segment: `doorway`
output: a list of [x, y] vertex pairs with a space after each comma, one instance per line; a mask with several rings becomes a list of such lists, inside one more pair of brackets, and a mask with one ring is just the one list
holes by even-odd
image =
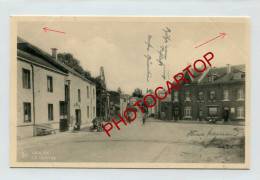
[[223, 116], [224, 122], [227, 122], [228, 121], [230, 112], [229, 113], [229, 108], [224, 108]]
[[67, 131], [69, 127], [68, 122], [67, 106], [66, 102], [62, 101], [60, 101], [59, 105], [60, 103], [60, 130], [61, 132], [66, 131]]

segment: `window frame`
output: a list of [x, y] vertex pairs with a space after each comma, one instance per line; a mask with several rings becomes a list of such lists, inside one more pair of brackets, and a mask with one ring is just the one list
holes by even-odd
[[53, 121], [54, 119], [54, 108], [53, 104], [49, 103], [48, 106], [48, 121]]
[[[212, 100], [210, 101], [215, 100], [216, 100], [216, 91], [215, 90], [211, 90], [209, 93], [209, 100]], [[214, 95], [212, 99], [212, 97], [213, 93]]]
[[68, 112], [66, 101], [60, 101], [59, 105], [60, 111], [60, 116], [65, 116], [69, 113]]
[[237, 100], [244, 100], [245, 98], [244, 90], [245, 89], [242, 88], [238, 89], [237, 94]]
[[[214, 117], [218, 116], [219, 111], [219, 107], [215, 106], [211, 106], [213, 107], [208, 107], [208, 116], [210, 117]], [[210, 109], [213, 108], [211, 109], [216, 108], [216, 113], [215, 114], [211, 114]]]
[[198, 98], [201, 102], [204, 98], [204, 92], [203, 91], [199, 91], [198, 96]]
[[90, 96], [89, 93], [90, 92], [89, 89], [90, 89], [88, 85], [87, 86], [87, 96], [88, 100]]
[[172, 101], [177, 102], [179, 101], [179, 96], [178, 91], [174, 91], [173, 93], [174, 97], [174, 100]]
[[90, 118], [90, 108], [91, 107], [87, 106], [87, 118]]
[[244, 118], [245, 118], [245, 112], [244, 107], [240, 106], [241, 107], [237, 107], [237, 118], [241, 118], [239, 119]]
[[[23, 102], [23, 111], [24, 119], [24, 123], [31, 123], [32, 122], [31, 111], [31, 103], [29, 102]], [[25, 111], [28, 110], [27, 107], [28, 109], [27, 105], [29, 105], [29, 111], [28, 120], [26, 120], [26, 116]]]
[[[47, 75], [47, 91], [52, 93], [53, 91], [53, 77], [49, 75]], [[49, 84], [49, 82], [50, 82], [50, 83]], [[49, 88], [49, 86], [50, 86], [50, 87]]]
[[78, 97], [78, 102], [81, 102], [81, 90], [79, 88], [77, 91], [77, 97], [78, 95], [77, 99]]
[[[191, 118], [192, 116], [191, 117], [192, 111], [192, 110], [191, 106], [187, 106], [185, 107], [184, 108], [184, 118]], [[188, 112], [190, 113], [187, 113]]]
[[[228, 89], [225, 89], [223, 90], [223, 99], [224, 101], [229, 101], [229, 90]], [[225, 93], [225, 92], [227, 92]], [[226, 93], [228, 93], [226, 94]]]
[[93, 119], [96, 115], [95, 114], [95, 106], [93, 106]]
[[[31, 89], [31, 71], [29, 69], [23, 68], [22, 69], [22, 81], [23, 85], [22, 85], [24, 89]], [[25, 79], [26, 76], [28, 79]], [[26, 74], [27, 73], [29, 74]]]

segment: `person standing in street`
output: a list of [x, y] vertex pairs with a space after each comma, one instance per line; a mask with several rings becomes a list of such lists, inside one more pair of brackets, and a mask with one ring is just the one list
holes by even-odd
[[146, 106], [142, 106], [144, 107], [144, 111], [145, 111], [143, 114], [143, 119], [142, 117], [143, 125], [144, 125], [147, 117], [148, 109]]

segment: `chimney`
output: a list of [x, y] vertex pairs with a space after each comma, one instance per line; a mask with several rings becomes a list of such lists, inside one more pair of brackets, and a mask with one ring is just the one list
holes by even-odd
[[51, 48], [52, 53], [52, 57], [56, 60], [57, 58], [57, 50], [59, 49], [55, 48]]
[[231, 68], [230, 64], [227, 64], [227, 74], [231, 73]]

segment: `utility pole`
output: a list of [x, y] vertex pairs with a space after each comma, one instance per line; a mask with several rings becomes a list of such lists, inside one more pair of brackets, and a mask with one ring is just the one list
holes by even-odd
[[152, 64], [151, 60], [152, 58], [150, 54], [150, 48], [154, 48], [153, 47], [151, 44], [152, 35], [148, 35], [147, 41], [145, 41], [145, 43], [147, 46], [146, 50], [147, 50], [146, 54], [144, 55], [146, 59], [147, 69], [147, 76], [146, 74], [147, 79], [146, 77], [147, 82], [149, 82], [149, 80], [152, 74], [151, 75], [150, 68], [150, 64]]
[[166, 28], [162, 29], [164, 33], [162, 37], [163, 41], [162, 45], [159, 47], [159, 51], [158, 49], [153, 47], [151, 44], [152, 35], [148, 35], [148, 37], [145, 43], [147, 46], [146, 50], [147, 50], [146, 54], [144, 55], [146, 59], [146, 65], [147, 67], [146, 72], [147, 70], [146, 79], [148, 83], [152, 75], [150, 71], [150, 66], [152, 63], [152, 58], [150, 54], [150, 49], [153, 48], [158, 54], [158, 58], [155, 60], [158, 61], [158, 66], [162, 66], [163, 70], [162, 75], [161, 75], [164, 80], [166, 80], [166, 75], [169, 79], [169, 71], [167, 71], [166, 66], [168, 51], [168, 44], [171, 39], [170, 32], [171, 34], [171, 29], [167, 27], [164, 27]]
[[166, 63], [167, 59], [168, 47], [168, 43], [171, 39], [171, 36], [168, 34], [171, 33], [171, 29], [167, 27], [166, 27], [162, 30], [164, 31], [163, 40], [164, 57], [163, 60], [164, 58], [163, 69], [163, 74], [162, 76], [165, 81], [166, 78]]

